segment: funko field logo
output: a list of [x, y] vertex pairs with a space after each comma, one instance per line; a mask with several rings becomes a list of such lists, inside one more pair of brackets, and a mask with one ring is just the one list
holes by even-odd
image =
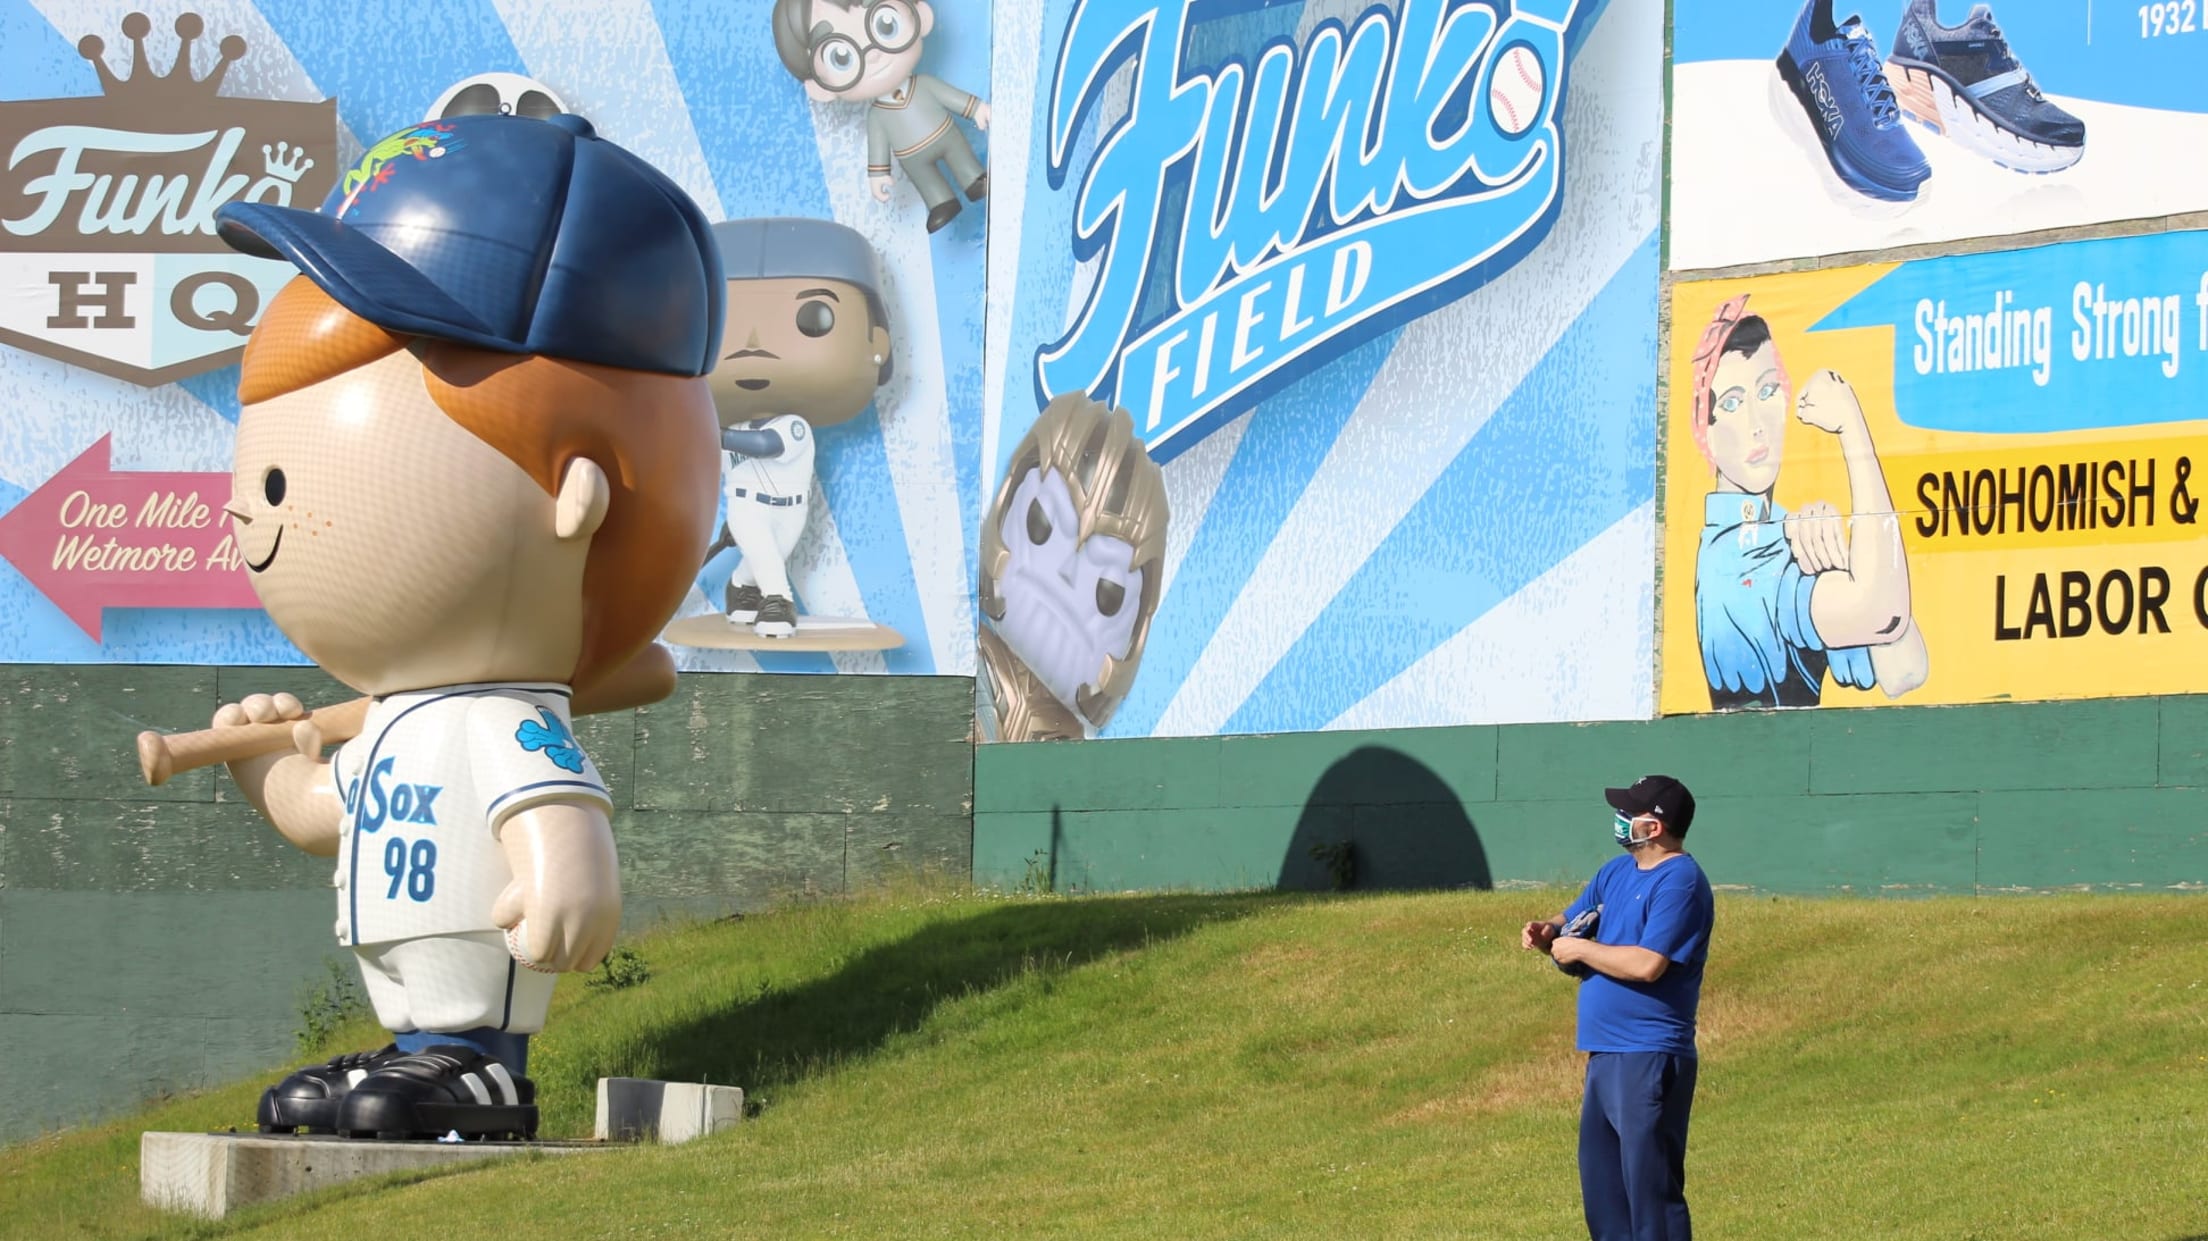
[[88, 34], [77, 47], [99, 76], [99, 96], [0, 103], [0, 341], [150, 387], [213, 369], [236, 360], [264, 302], [296, 272], [288, 263], [247, 257], [226, 247], [215, 235], [215, 211], [229, 201], [319, 205], [337, 176], [335, 101], [304, 103], [235, 98], [218, 94], [226, 69], [246, 53], [246, 42], [235, 34], [220, 40], [215, 67], [203, 79], [192, 76], [192, 47], [205, 30], [200, 16], [188, 12], [176, 18], [177, 53], [167, 74], [153, 73], [145, 44], [153, 24], [134, 12], [121, 25], [133, 48], [129, 77], [118, 77], [103, 60], [104, 40]]
[[[1582, 0], [1401, 0], [1398, 13], [1376, 6], [1350, 25], [1324, 20], [1299, 47], [1285, 40], [1207, 69], [1188, 66], [1189, 32], [1225, 5], [1216, 0], [1074, 0], [1047, 98], [1048, 172], [1053, 188], [1064, 188], [1082, 125], [1123, 63], [1134, 65], [1128, 112], [1101, 140], [1076, 193], [1075, 255], [1097, 264], [1095, 281], [1064, 335], [1037, 352], [1038, 397], [1083, 390], [1129, 409], [1154, 457], [1167, 460], [1272, 389], [1385, 328], [1431, 311], [1498, 277], [1543, 238], [1560, 202], [1564, 145], [1558, 118], [1565, 92], [1567, 36]], [[1185, 191], [1178, 213], [1165, 210], [1174, 190]]]

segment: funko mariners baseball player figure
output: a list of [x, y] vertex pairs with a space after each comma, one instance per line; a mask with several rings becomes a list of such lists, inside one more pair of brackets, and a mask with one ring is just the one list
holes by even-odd
[[[270, 618], [317, 664], [372, 700], [360, 732], [325, 763], [310, 718], [294, 752], [233, 761], [229, 768], [243, 793], [294, 845], [335, 860], [336, 937], [353, 949], [390, 1046], [298, 1070], [263, 1094], [260, 1127], [382, 1137], [531, 1135], [537, 1122], [527, 1039], [543, 1026], [556, 972], [592, 969], [612, 946], [622, 905], [606, 785], [573, 733], [570, 699], [641, 661], [672, 661], [651, 639], [681, 603], [710, 533], [717, 484], [709, 372], [723, 312], [718, 258], [703, 214], [676, 185], [574, 116], [475, 115], [417, 126], [421, 141], [376, 161], [317, 211], [234, 203], [217, 213], [221, 237], [236, 249], [295, 262], [302, 272], [273, 299], [244, 352], [231, 515], [236, 542]], [[259, 696], [222, 708], [217, 726], [298, 718], [298, 702]]]
[[[937, 232], [960, 213], [959, 188], [970, 201], [981, 201], [987, 193], [987, 174], [953, 117], [964, 116], [985, 132], [991, 116], [987, 102], [917, 70], [925, 38], [935, 26], [932, 7], [924, 0], [775, 0], [771, 23], [777, 52], [786, 68], [816, 102], [867, 102], [868, 178], [875, 199], [886, 204], [891, 193], [892, 156], [912, 180], [928, 207], [927, 232]], [[949, 169], [948, 180], [937, 164]]]
[[1020, 443], [983, 527], [979, 595], [986, 623], [977, 632], [983, 684], [1002, 740], [1081, 739], [1104, 726], [1132, 686], [1160, 594], [1169, 509], [1161, 468], [1148, 455], [1128, 413], [1072, 392], [1053, 399]]
[[729, 619], [765, 637], [787, 638], [796, 632], [797, 613], [786, 566], [817, 497], [814, 428], [844, 423], [862, 414], [893, 373], [892, 343], [877, 256], [862, 234], [830, 220], [782, 218], [726, 221], [712, 227], [726, 279], [727, 331], [710, 382], [726, 456], [726, 532], [741, 556], [729, 590]]

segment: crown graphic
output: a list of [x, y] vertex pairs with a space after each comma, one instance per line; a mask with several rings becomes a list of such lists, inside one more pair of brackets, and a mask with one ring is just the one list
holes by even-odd
[[204, 32], [204, 23], [199, 14], [187, 12], [177, 16], [173, 27], [181, 42], [169, 73], [156, 76], [150, 69], [145, 40], [153, 24], [145, 14], [133, 11], [122, 20], [121, 30], [133, 45], [131, 73], [127, 80], [118, 78], [104, 60], [105, 42], [96, 35], [87, 35], [77, 43], [79, 54], [94, 65], [103, 94], [111, 98], [119, 97], [150, 104], [215, 97], [230, 63], [242, 58], [246, 50], [246, 40], [235, 34], [223, 38], [218, 45], [219, 61], [205, 78], [192, 78], [192, 45]]
[[296, 183], [306, 171], [314, 166], [315, 161], [308, 157], [304, 146], [296, 147], [285, 141], [278, 141], [272, 148], [268, 143], [261, 146], [267, 173], [288, 183]]

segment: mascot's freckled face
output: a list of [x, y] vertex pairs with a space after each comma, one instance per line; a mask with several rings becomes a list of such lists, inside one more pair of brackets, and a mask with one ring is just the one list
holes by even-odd
[[1065, 479], [1054, 469], [1028, 471], [1018, 484], [1005, 511], [999, 533], [1011, 560], [998, 589], [1006, 611], [996, 626], [1006, 642], [1062, 703], [1074, 703], [1077, 691], [1100, 681], [1106, 658], [1125, 659], [1132, 645], [1143, 587], [1143, 571], [1131, 568], [1135, 549], [1122, 539], [1101, 534], [1080, 539], [1078, 517]]
[[404, 349], [326, 381], [243, 408], [236, 443], [229, 515], [238, 552], [269, 617], [305, 654], [350, 686], [381, 686], [392, 664], [449, 650], [520, 649], [505, 625], [511, 615], [535, 616], [533, 635], [571, 643], [560, 620], [577, 616], [588, 540], [563, 545], [550, 529], [554, 500], [521, 469], [437, 407], [424, 385], [420, 363]]

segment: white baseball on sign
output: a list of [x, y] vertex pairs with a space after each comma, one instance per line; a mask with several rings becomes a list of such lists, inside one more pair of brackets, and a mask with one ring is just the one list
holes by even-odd
[[1545, 77], [1542, 62], [1530, 47], [1519, 43], [1508, 50], [1496, 66], [1490, 84], [1490, 109], [1495, 123], [1504, 133], [1515, 136], [1529, 130], [1541, 113]]

